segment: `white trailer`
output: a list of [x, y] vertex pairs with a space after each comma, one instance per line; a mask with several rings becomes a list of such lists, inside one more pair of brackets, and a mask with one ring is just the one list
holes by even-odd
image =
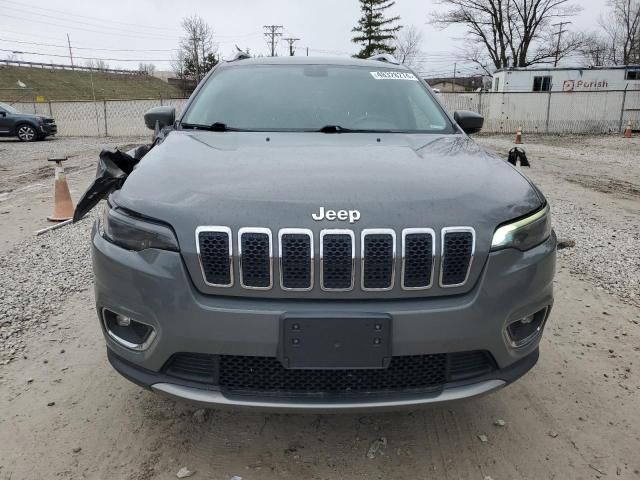
[[640, 66], [621, 66], [619, 67], [565, 68], [515, 68], [498, 70], [493, 75], [491, 91], [496, 92], [578, 92], [624, 90], [640, 90]]

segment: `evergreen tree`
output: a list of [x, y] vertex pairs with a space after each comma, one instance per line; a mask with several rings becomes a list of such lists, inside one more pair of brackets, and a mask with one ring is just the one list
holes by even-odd
[[399, 21], [400, 17], [385, 18], [384, 11], [396, 4], [394, 0], [359, 0], [362, 15], [357, 24], [358, 25], [351, 30], [357, 34], [352, 40], [355, 44], [360, 44], [362, 48], [356, 57], [362, 58], [366, 58], [378, 53], [387, 53], [394, 54], [395, 48], [391, 42], [395, 39], [395, 35], [402, 27], [396, 23]]

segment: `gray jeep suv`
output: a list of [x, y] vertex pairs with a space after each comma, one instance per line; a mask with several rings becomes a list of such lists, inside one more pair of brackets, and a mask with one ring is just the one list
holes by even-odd
[[539, 341], [552, 305], [556, 244], [547, 203], [541, 192], [515, 168], [479, 146], [466, 134], [480, 130], [483, 118], [471, 112], [447, 113], [428, 86], [406, 67], [385, 56], [368, 59], [269, 58], [251, 59], [242, 57], [215, 67], [190, 98], [177, 122], [167, 106], [147, 113], [147, 125], [157, 128], [154, 143], [131, 153], [102, 151], [98, 178], [78, 207], [76, 220], [108, 193], [108, 201], [91, 235], [97, 309], [112, 366], [131, 381], [168, 396], [210, 406], [238, 406], [305, 411], [393, 408], [468, 398], [498, 389], [522, 376], [537, 363]]
[[10, 105], [0, 102], [0, 137], [7, 136], [16, 136], [19, 140], [27, 142], [39, 140], [57, 133], [57, 126], [53, 118], [41, 115], [30, 114], [22, 113]]

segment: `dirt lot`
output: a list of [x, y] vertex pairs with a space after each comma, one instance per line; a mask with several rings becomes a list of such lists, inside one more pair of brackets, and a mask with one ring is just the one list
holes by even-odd
[[[542, 358], [534, 370], [512, 386], [477, 400], [424, 410], [373, 415], [305, 416], [216, 411], [198, 412], [192, 407], [160, 398], [131, 384], [112, 371], [105, 358], [103, 342], [94, 311], [87, 237], [90, 220], [35, 239], [32, 232], [43, 225], [50, 208], [51, 168], [45, 162], [50, 151], [74, 155], [69, 161], [71, 190], [76, 200], [92, 177], [96, 155], [101, 147], [142, 142], [141, 138], [59, 139], [30, 145], [0, 140], [0, 308], [0, 479], [171, 479], [182, 466], [196, 472], [195, 479], [303, 479], [520, 479], [640, 479], [640, 205], [640, 139], [627, 140], [616, 137], [529, 137], [525, 148], [533, 166], [527, 173], [549, 197], [559, 237], [576, 242], [574, 247], [559, 251], [556, 304], [542, 344]], [[503, 154], [512, 146], [510, 137], [479, 137], [480, 143]], [[384, 444], [372, 459], [366, 456], [370, 446], [381, 438]]]

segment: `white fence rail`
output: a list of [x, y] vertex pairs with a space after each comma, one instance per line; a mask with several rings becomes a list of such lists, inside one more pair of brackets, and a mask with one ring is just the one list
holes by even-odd
[[[634, 129], [640, 128], [640, 90], [624, 91], [584, 92], [536, 92], [514, 93], [460, 92], [439, 94], [442, 104], [451, 112], [458, 110], [471, 110], [481, 113], [485, 119], [483, 133], [511, 133], [521, 126], [526, 133], [570, 134], [619, 133], [631, 121]], [[39, 103], [15, 103], [15, 107], [23, 112], [49, 115], [55, 118], [60, 136], [111, 136], [144, 135], [148, 133], [143, 120], [144, 111], [159, 105], [175, 105], [178, 115], [187, 99], [139, 99], [130, 100], [66, 101]]]

